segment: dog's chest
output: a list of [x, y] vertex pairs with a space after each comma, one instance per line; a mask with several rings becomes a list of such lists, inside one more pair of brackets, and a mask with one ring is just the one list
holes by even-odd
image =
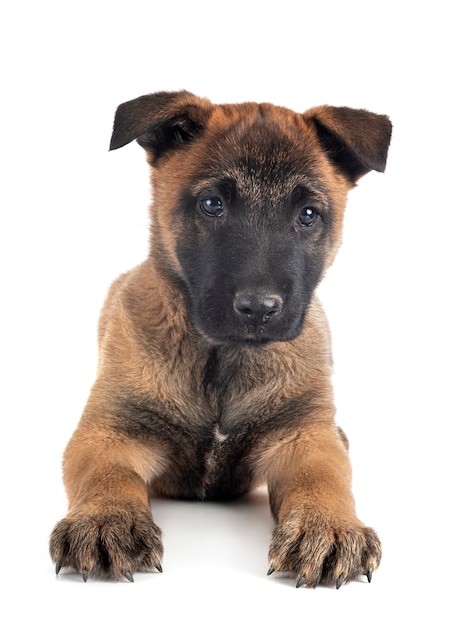
[[215, 425], [209, 445], [205, 453], [203, 466], [202, 483], [203, 497], [208, 497], [208, 490], [212, 491], [219, 482], [221, 482], [223, 474], [227, 474], [228, 479], [235, 470], [235, 467], [229, 461], [229, 445], [231, 445], [231, 439], [229, 435], [222, 432], [219, 425]]
[[187, 387], [181, 377], [174, 403], [164, 403], [158, 400], [138, 401], [127, 405], [126, 416], [117, 426], [141, 438], [147, 432], [155, 447], [163, 446], [167, 453], [168, 465], [162, 480], [167, 485], [163, 492], [174, 496], [205, 499], [217, 499], [235, 496], [249, 490], [253, 479], [253, 459], [263, 440], [273, 437], [290, 421], [291, 405], [283, 398], [277, 376], [268, 376], [267, 368], [261, 367], [255, 355], [251, 354], [252, 363], [244, 351], [214, 349], [200, 368], [194, 368]]
[[250, 403], [250, 395], [257, 406], [258, 389], [249, 387], [241, 371], [233, 367], [231, 362], [221, 359], [221, 355], [216, 350], [211, 353], [204, 373], [201, 398], [202, 402], [199, 440], [195, 448], [195, 469], [198, 487], [198, 497], [207, 499], [231, 497], [247, 490], [251, 479], [251, 472], [248, 461], [254, 448], [257, 444], [259, 415], [258, 411], [248, 410], [245, 399]]

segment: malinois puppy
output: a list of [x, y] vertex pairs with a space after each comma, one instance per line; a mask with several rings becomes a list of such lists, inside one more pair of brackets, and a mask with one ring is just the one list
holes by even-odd
[[352, 492], [347, 438], [334, 422], [330, 338], [326, 319], [314, 292], [339, 247], [347, 192], [370, 170], [384, 171], [392, 127], [388, 117], [345, 107], [319, 106], [302, 114], [268, 104], [215, 105], [186, 91], [155, 93], [122, 104], [117, 109], [110, 149], [117, 149], [136, 139], [146, 152], [151, 171], [152, 195], [150, 252], [145, 262], [113, 283], [99, 323], [100, 354], [97, 377], [81, 420], [65, 451], [63, 470], [69, 505], [68, 515], [52, 530], [49, 549], [57, 571], [68, 565], [87, 577], [133, 580], [133, 572], [161, 567], [163, 552], [160, 529], [152, 522], [149, 495], [203, 500], [232, 498], [266, 483], [275, 524], [269, 547], [269, 572], [287, 573], [299, 586], [336, 585], [367, 575], [369, 581], [382, 556], [377, 534], [357, 519]]

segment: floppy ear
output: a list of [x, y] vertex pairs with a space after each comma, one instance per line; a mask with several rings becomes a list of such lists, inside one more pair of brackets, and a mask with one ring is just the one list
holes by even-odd
[[156, 159], [165, 151], [191, 140], [201, 132], [210, 116], [213, 107], [210, 101], [198, 97], [186, 91], [177, 92], [160, 92], [143, 96], [122, 104], [117, 108], [110, 145], [110, 150], [118, 149], [136, 139], [140, 145], [150, 152]]
[[315, 125], [318, 135], [323, 147], [332, 161], [353, 184], [362, 176], [371, 170], [384, 171], [391, 137], [392, 125], [387, 116], [375, 114], [364, 110], [345, 107], [319, 106], [304, 113], [304, 117], [308, 123]]

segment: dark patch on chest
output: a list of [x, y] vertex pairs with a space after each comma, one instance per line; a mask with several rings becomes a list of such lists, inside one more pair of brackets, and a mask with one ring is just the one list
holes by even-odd
[[[293, 398], [262, 397], [259, 388], [265, 378], [263, 371], [258, 381], [258, 372], [248, 372], [242, 355], [231, 358], [226, 350], [215, 347], [210, 349], [203, 373], [198, 406], [191, 404], [164, 403], [155, 399], [138, 397], [132, 393], [122, 393], [117, 397], [114, 410], [116, 430], [151, 447], [164, 448], [168, 466], [157, 482], [157, 491], [163, 495], [196, 499], [222, 499], [241, 494], [250, 488], [252, 477], [252, 456], [265, 440], [274, 440], [297, 428], [311, 417], [316, 409], [315, 402], [316, 394], [305, 392]], [[248, 402], [254, 394], [254, 406], [248, 411]], [[186, 398], [186, 389], [181, 392]]]

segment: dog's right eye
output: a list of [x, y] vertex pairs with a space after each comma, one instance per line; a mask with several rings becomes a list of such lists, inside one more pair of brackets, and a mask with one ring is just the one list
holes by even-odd
[[302, 209], [299, 213], [298, 217], [298, 221], [299, 225], [306, 227], [310, 227], [314, 225], [318, 220], [320, 216], [319, 212], [314, 207], [308, 206]]
[[223, 202], [220, 198], [216, 196], [212, 196], [204, 199], [200, 203], [200, 208], [204, 214], [210, 217], [221, 217], [224, 211], [223, 206]]

